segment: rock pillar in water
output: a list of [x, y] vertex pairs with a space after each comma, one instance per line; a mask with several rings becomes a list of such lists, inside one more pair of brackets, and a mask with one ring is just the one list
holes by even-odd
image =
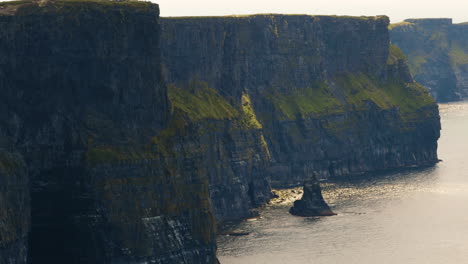
[[295, 201], [289, 212], [294, 215], [307, 217], [310, 216], [327, 216], [336, 215], [329, 207], [324, 200], [321, 192], [320, 185], [315, 175], [304, 182], [303, 191], [303, 197], [299, 200]]

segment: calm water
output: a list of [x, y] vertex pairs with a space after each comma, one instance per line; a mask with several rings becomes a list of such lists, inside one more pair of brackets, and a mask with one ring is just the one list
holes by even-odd
[[444, 161], [434, 167], [360, 178], [348, 181], [331, 184], [324, 190], [324, 195], [338, 216], [317, 218], [302, 218], [288, 215], [289, 206], [268, 208], [261, 211], [262, 218], [256, 221], [244, 222], [233, 227], [236, 231], [246, 231], [252, 233], [243, 237], [219, 236], [218, 241], [219, 248], [218, 255], [222, 264], [256, 264], [335, 263], [343, 264], [358, 263], [386, 263], [397, 264], [416, 263], [420, 264], [437, 263], [468, 263], [468, 102], [459, 104], [441, 105], [442, 136], [439, 142], [439, 158]]

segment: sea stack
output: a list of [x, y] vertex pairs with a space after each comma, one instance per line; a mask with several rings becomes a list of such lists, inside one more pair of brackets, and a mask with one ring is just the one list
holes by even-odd
[[299, 200], [295, 201], [293, 207], [291, 207], [289, 212], [294, 215], [307, 217], [314, 216], [328, 216], [337, 215], [329, 207], [324, 200], [321, 192], [320, 185], [315, 176], [313, 176], [304, 181], [303, 192], [303, 197]]

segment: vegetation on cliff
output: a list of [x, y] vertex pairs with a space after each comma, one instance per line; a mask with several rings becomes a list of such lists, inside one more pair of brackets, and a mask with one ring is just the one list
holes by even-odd
[[401, 48], [408, 58], [408, 63], [412, 74], [416, 81], [429, 88], [438, 101], [447, 101], [458, 100], [468, 95], [468, 80], [464, 77], [468, 68], [468, 50], [466, 49], [468, 42], [468, 27], [462, 24], [452, 24], [452, 19], [409, 19], [404, 22], [390, 25], [391, 37], [393, 43]]
[[16, 1], [0, 2], [0, 8], [1, 6], [0, 15], [11, 15], [24, 16], [29, 14], [42, 12], [43, 13], [48, 12], [67, 13], [74, 16], [80, 15], [81, 12], [86, 13], [106, 12], [110, 10], [110, 8], [129, 8], [138, 11], [149, 11], [158, 12], [158, 8], [150, 2], [138, 1], [120, 1], [98, 0], [53, 0], [37, 1], [26, 0], [22, 1]]
[[463, 48], [459, 43], [453, 42], [452, 42], [449, 54], [452, 64], [455, 67], [461, 65], [468, 65], [468, 48]]
[[304, 89], [296, 89], [287, 94], [284, 94], [275, 89], [271, 89], [267, 96], [273, 103], [276, 109], [282, 114], [282, 118], [293, 120], [297, 118], [302, 118], [312, 114], [317, 116], [343, 112], [342, 104], [334, 95], [328, 84], [323, 82]]
[[[408, 114], [428, 106], [434, 105], [435, 101], [426, 89], [417, 83], [407, 83], [396, 80], [388, 82], [383, 82], [362, 73], [347, 73], [320, 84], [313, 87], [291, 92], [291, 95], [284, 95], [278, 92], [272, 93], [268, 95], [278, 111], [282, 113], [283, 118], [291, 120], [299, 118], [306, 118], [310, 115], [317, 117], [342, 113], [350, 110], [367, 111], [371, 102], [376, 105], [381, 109], [386, 110], [394, 108], [398, 110], [402, 117]], [[402, 58], [398, 52], [399, 58]]]
[[204, 120], [230, 120], [240, 129], [261, 129], [262, 126], [258, 120], [251, 100], [248, 94], [243, 94], [238, 103], [231, 104], [228, 99], [221, 96], [217, 90], [209, 87], [207, 82], [200, 81], [195, 79], [190, 81], [186, 88], [180, 88], [172, 84], [168, 85], [168, 95], [176, 115], [175, 119], [180, 119], [181, 115], [186, 116], [191, 122], [201, 122]]
[[194, 80], [190, 82], [188, 87], [184, 89], [176, 87], [175, 85], [169, 85], [168, 90], [168, 95], [173, 107], [178, 109], [187, 114], [187, 115], [191, 120], [196, 121], [207, 119], [223, 120], [224, 119], [230, 120], [239, 116], [239, 111], [234, 107], [214, 89], [209, 87], [208, 88], [208, 83]]

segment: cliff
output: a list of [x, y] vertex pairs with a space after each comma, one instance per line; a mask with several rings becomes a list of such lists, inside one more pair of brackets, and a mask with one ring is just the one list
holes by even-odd
[[[389, 45], [388, 17], [349, 17], [286, 15], [255, 15], [235, 17], [162, 18], [162, 42], [163, 72], [169, 85], [169, 93], [175, 112], [189, 117], [196, 130], [190, 130], [190, 136], [215, 139], [205, 151], [205, 158], [199, 161], [209, 165], [210, 191], [215, 214], [218, 220], [249, 215], [248, 208], [259, 204], [269, 195], [270, 185], [281, 187], [300, 184], [315, 173], [322, 178], [364, 173], [371, 171], [433, 163], [437, 162], [437, 143], [440, 127], [438, 108], [426, 89], [412, 80], [403, 54], [397, 47]], [[221, 135], [214, 123], [227, 128]], [[216, 155], [208, 155], [210, 147], [215, 150]], [[223, 166], [217, 165], [221, 159]]]
[[388, 18], [265, 15], [237, 17], [163, 19], [161, 32], [158, 6], [147, 2], [71, 1], [9, 2], [0, 4], [0, 188], [0, 263], [217, 263], [215, 255], [215, 217], [221, 221], [251, 216], [251, 209], [263, 204], [271, 197], [270, 186], [298, 185], [315, 173], [323, 177], [342, 176], [377, 170], [435, 163], [440, 126], [437, 106], [426, 90], [412, 80], [400, 49], [389, 45]]
[[185, 170], [186, 157], [177, 155], [158, 140], [170, 126], [170, 105], [161, 73], [159, 11], [158, 5], [142, 2], [75, 1], [46, 1], [41, 2], [21, 1], [0, 4], [0, 157], [0, 263], [215, 263], [214, 225], [204, 167], [193, 166], [189, 171]]
[[410, 68], [415, 80], [428, 87], [435, 98], [440, 102], [453, 101], [468, 97], [468, 25], [464, 24], [452, 24], [452, 19], [409, 19], [404, 22], [390, 25], [391, 39], [394, 44], [401, 48], [403, 52], [407, 55]]

